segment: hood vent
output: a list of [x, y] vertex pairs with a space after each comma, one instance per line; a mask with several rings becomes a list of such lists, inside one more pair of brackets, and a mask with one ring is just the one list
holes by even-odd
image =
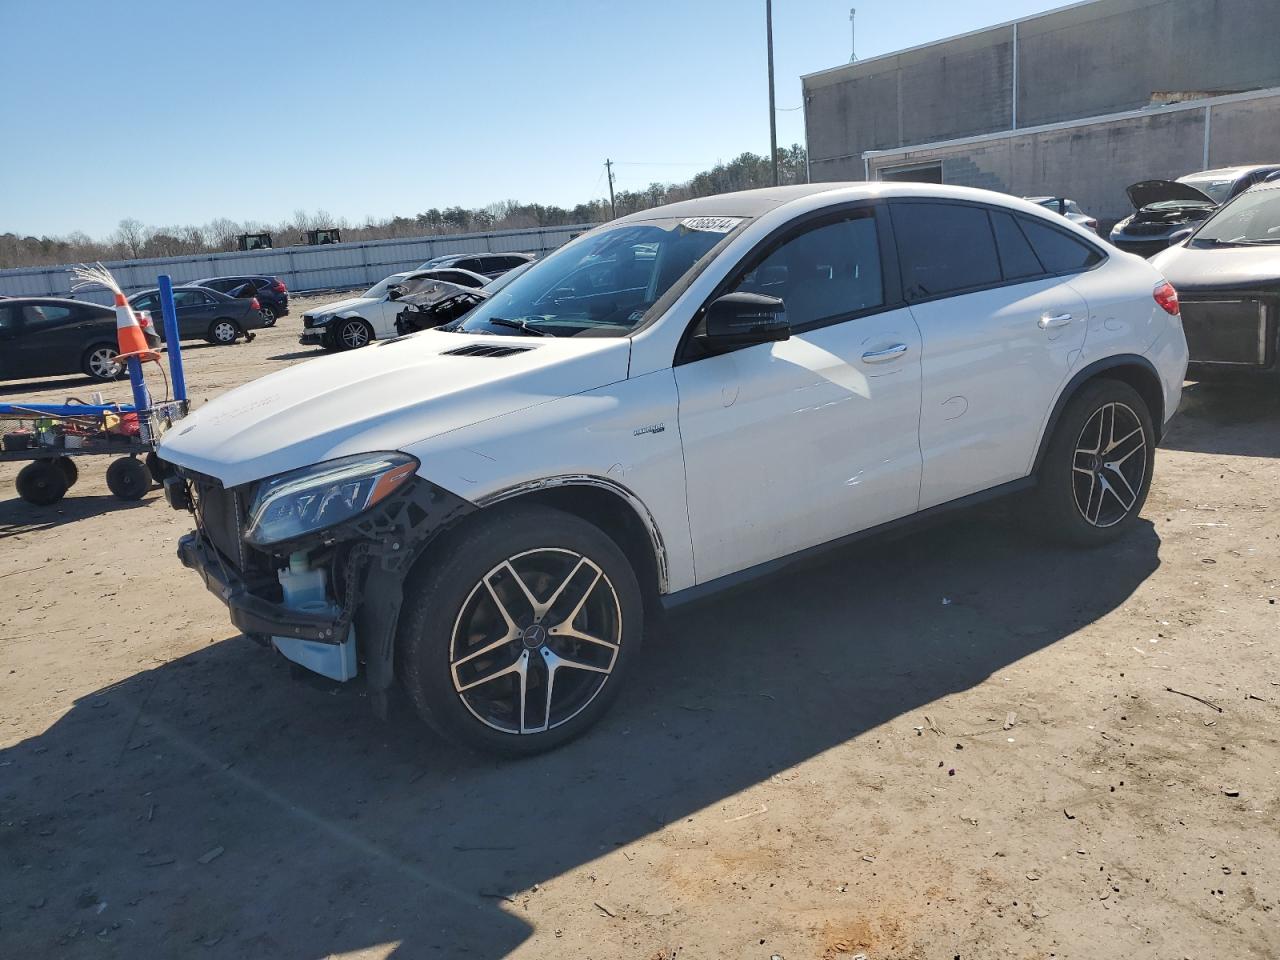
[[497, 344], [471, 344], [443, 352], [442, 355], [451, 356], [485, 357], [492, 358], [505, 357], [529, 351], [534, 348], [527, 346], [512, 346]]

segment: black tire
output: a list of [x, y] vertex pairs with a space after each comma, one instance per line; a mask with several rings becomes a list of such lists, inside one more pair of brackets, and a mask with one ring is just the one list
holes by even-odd
[[62, 471], [65, 479], [67, 488], [70, 489], [77, 482], [79, 474], [77, 466], [72, 458], [64, 456], [56, 458], [55, 462]]
[[260, 311], [262, 319], [262, 324], [264, 328], [269, 328], [275, 325], [277, 318], [273, 309], [267, 306], [261, 306]]
[[[417, 570], [405, 584], [406, 600], [398, 637], [399, 675], [422, 719], [443, 735], [478, 750], [513, 757], [533, 755], [559, 746], [585, 732], [609, 709], [637, 655], [644, 632], [642, 595], [634, 572], [622, 549], [598, 528], [575, 516], [545, 507], [509, 505], [474, 518], [430, 552], [440, 559]], [[513, 637], [486, 659], [476, 652], [495, 641], [483, 632], [472, 634], [475, 646], [454, 654], [454, 633], [479, 621]], [[562, 597], [545, 611], [546, 623], [539, 634], [533, 610], [503, 569], [505, 560], [539, 603], [556, 596], [555, 583], [563, 577]], [[523, 710], [517, 710], [518, 674], [501, 676], [507, 656], [514, 671], [525, 659], [528, 695]], [[595, 634], [609, 641], [586, 643], [577, 637], [554, 636], [565, 628]], [[512, 629], [496, 618], [499, 594], [510, 604]], [[519, 717], [541, 717], [546, 729], [530, 732], [516, 725]], [[457, 687], [476, 682], [476, 672], [481, 678], [469, 698]], [[555, 574], [544, 574], [543, 562], [561, 565]], [[550, 686], [552, 706], [536, 696]], [[576, 664], [580, 669], [556, 668], [556, 664]]]
[[118, 379], [126, 373], [127, 369], [125, 364], [116, 362], [115, 371], [111, 372], [105, 361], [108, 356], [113, 357], [118, 356], [118, 346], [111, 343], [103, 342], [90, 345], [84, 352], [81, 359], [81, 370], [87, 376], [99, 382], [112, 382]]
[[218, 318], [211, 323], [206, 336], [207, 341], [216, 345], [230, 345], [235, 343], [242, 333], [240, 326], [236, 321], [226, 318]]
[[1147, 404], [1134, 388], [1120, 381], [1102, 378], [1086, 383], [1066, 405], [1055, 428], [1039, 470], [1036, 488], [1027, 500], [1028, 518], [1051, 538], [1074, 546], [1091, 547], [1108, 543], [1124, 535], [1135, 524], [1149, 491], [1155, 452], [1155, 433]]
[[370, 324], [361, 318], [356, 317], [338, 320], [330, 335], [336, 349], [341, 350], [357, 349], [367, 345], [375, 339], [374, 331]]
[[140, 499], [151, 489], [152, 483], [151, 475], [144, 462], [132, 457], [121, 457], [111, 463], [106, 473], [106, 483], [111, 493], [119, 499], [127, 501], [135, 501]]
[[48, 459], [40, 459], [29, 463], [20, 470], [16, 479], [16, 488], [19, 495], [24, 501], [37, 506], [48, 506], [61, 500], [67, 492], [68, 484], [63, 470], [54, 462]]

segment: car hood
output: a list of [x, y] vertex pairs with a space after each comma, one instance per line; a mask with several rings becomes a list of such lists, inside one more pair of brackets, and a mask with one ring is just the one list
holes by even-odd
[[1126, 188], [1126, 192], [1134, 208], [1139, 210], [1150, 204], [1159, 202], [1180, 201], [1191, 203], [1205, 203], [1217, 205], [1208, 195], [1189, 185], [1175, 180], [1149, 180], [1135, 183]]
[[1160, 252], [1149, 261], [1181, 292], [1271, 290], [1280, 296], [1280, 251], [1275, 246], [1195, 247], [1179, 245]]
[[482, 300], [491, 296], [480, 288], [471, 288], [445, 281], [432, 281], [418, 291], [401, 297], [396, 302], [403, 305], [426, 306], [461, 295], [473, 295]]
[[308, 316], [318, 316], [355, 310], [366, 305], [382, 302], [379, 298], [365, 297], [361, 296], [349, 298], [308, 309], [303, 315]]
[[[534, 338], [447, 333], [434, 330], [376, 343], [361, 349], [301, 363], [228, 392], [205, 405], [174, 426], [160, 443], [159, 454], [166, 461], [216, 478], [228, 487], [350, 454], [398, 449], [468, 425], [626, 379], [631, 342], [624, 338]], [[449, 351], [499, 346], [528, 349], [506, 356], [449, 355]]]

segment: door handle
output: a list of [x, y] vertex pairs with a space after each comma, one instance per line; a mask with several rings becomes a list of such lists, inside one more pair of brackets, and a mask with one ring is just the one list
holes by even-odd
[[1042, 329], [1051, 329], [1065, 326], [1071, 323], [1073, 319], [1072, 315], [1067, 313], [1056, 315], [1052, 315], [1045, 313], [1038, 322], [1038, 326]]
[[862, 360], [866, 363], [882, 363], [890, 361], [900, 357], [906, 353], [909, 347], [905, 344], [899, 343], [882, 349], [865, 352], [862, 356]]

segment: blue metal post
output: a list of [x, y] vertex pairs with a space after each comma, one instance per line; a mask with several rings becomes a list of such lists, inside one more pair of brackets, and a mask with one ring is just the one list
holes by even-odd
[[172, 290], [172, 283], [169, 275], [159, 275], [158, 283], [163, 319], [163, 327], [169, 361], [174, 399], [181, 401], [187, 400], [187, 393], [181, 355], [180, 339]]

